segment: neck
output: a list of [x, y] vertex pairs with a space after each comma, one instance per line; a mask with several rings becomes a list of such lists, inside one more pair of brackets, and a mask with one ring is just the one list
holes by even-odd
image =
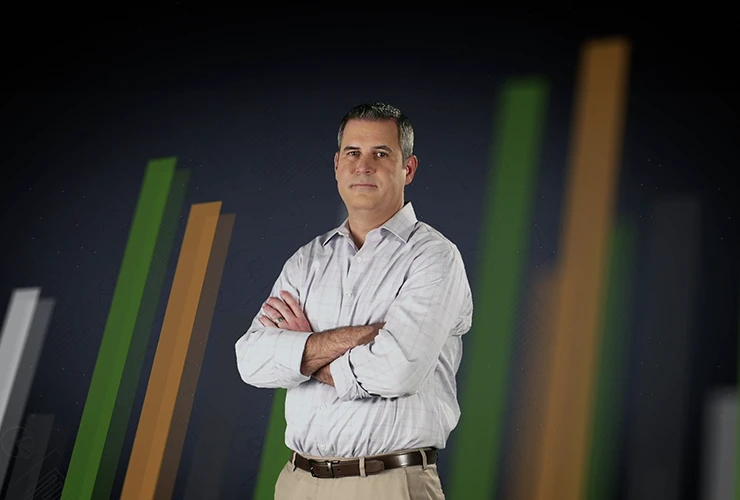
[[348, 209], [349, 229], [357, 248], [361, 248], [365, 241], [367, 234], [374, 229], [380, 227], [391, 218], [404, 206], [405, 202], [403, 200], [394, 210], [382, 212], [371, 211], [353, 210]]

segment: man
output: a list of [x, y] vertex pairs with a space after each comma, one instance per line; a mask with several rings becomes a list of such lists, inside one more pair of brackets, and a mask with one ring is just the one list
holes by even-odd
[[413, 181], [419, 162], [413, 151], [413, 129], [408, 118], [392, 106], [379, 103], [354, 107], [341, 121], [334, 161], [335, 177], [349, 216], [344, 223], [298, 249], [286, 262], [265, 304], [247, 332], [235, 343], [239, 374], [248, 385], [265, 388], [286, 388], [286, 444], [293, 452], [276, 482], [275, 499], [444, 499], [437, 469], [437, 450], [442, 449], [459, 419], [455, 377], [462, 357], [462, 336], [471, 328], [473, 303], [465, 269], [459, 249], [435, 229], [417, 220], [411, 202], [404, 202], [404, 187]]

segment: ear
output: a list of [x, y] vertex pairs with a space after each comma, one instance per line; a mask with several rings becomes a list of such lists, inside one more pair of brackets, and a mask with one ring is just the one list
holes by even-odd
[[415, 155], [411, 155], [405, 162], [404, 167], [406, 169], [405, 186], [411, 183], [415, 175], [416, 171], [418, 167], [418, 159]]
[[335, 180], [338, 180], [338, 176], [337, 172], [338, 168], [338, 161], [339, 153], [337, 152], [335, 152], [334, 159], [334, 166], [335, 176]]

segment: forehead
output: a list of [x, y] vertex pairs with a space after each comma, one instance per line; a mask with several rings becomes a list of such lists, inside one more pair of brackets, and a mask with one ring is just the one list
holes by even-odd
[[342, 145], [346, 145], [352, 142], [362, 143], [367, 142], [371, 142], [381, 144], [386, 144], [393, 147], [399, 146], [398, 131], [397, 124], [392, 120], [366, 120], [352, 119], [346, 123], [342, 137]]

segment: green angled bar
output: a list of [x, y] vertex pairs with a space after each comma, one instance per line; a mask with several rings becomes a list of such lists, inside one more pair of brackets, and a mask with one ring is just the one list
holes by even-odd
[[110, 498], [111, 492], [115, 478], [136, 392], [138, 385], [152, 327], [160, 300], [162, 288], [167, 268], [171, 260], [172, 245], [178, 228], [190, 172], [186, 170], [180, 170], [175, 172], [162, 221], [138, 315], [134, 329], [102, 457], [101, 465], [96, 480], [93, 498]]
[[549, 91], [547, 83], [540, 79], [516, 79], [508, 82], [500, 93], [496, 135], [488, 187], [490, 192], [486, 200], [479, 263], [475, 279], [476, 295], [472, 330], [467, 334], [464, 358], [464, 371], [461, 375], [460, 388], [461, 419], [453, 434], [449, 495], [452, 500], [492, 499], [497, 488], [499, 461], [505, 416], [511, 345], [522, 287], [530, 220], [534, 200], [536, 172], [539, 161]]
[[589, 452], [587, 482], [585, 491], [587, 500], [605, 500], [615, 497], [619, 450], [624, 423], [623, 417], [627, 347], [631, 309], [629, 305], [634, 274], [636, 229], [632, 223], [624, 219], [619, 221], [613, 232], [609, 265], [607, 290], [602, 327], [603, 333], [596, 391], [591, 443]]
[[273, 395], [273, 403], [270, 415], [260, 463], [260, 467], [255, 486], [254, 500], [273, 500], [276, 481], [281, 470], [289, 458], [290, 451], [285, 444], [286, 423], [285, 418], [285, 400], [287, 392], [285, 389], [275, 389]]
[[88, 500], [92, 498], [122, 379], [137, 319], [139, 315], [146, 285], [175, 171], [176, 157], [152, 160], [148, 163], [134, 215], [111, 305], [83, 412], [62, 494], [62, 500]]

